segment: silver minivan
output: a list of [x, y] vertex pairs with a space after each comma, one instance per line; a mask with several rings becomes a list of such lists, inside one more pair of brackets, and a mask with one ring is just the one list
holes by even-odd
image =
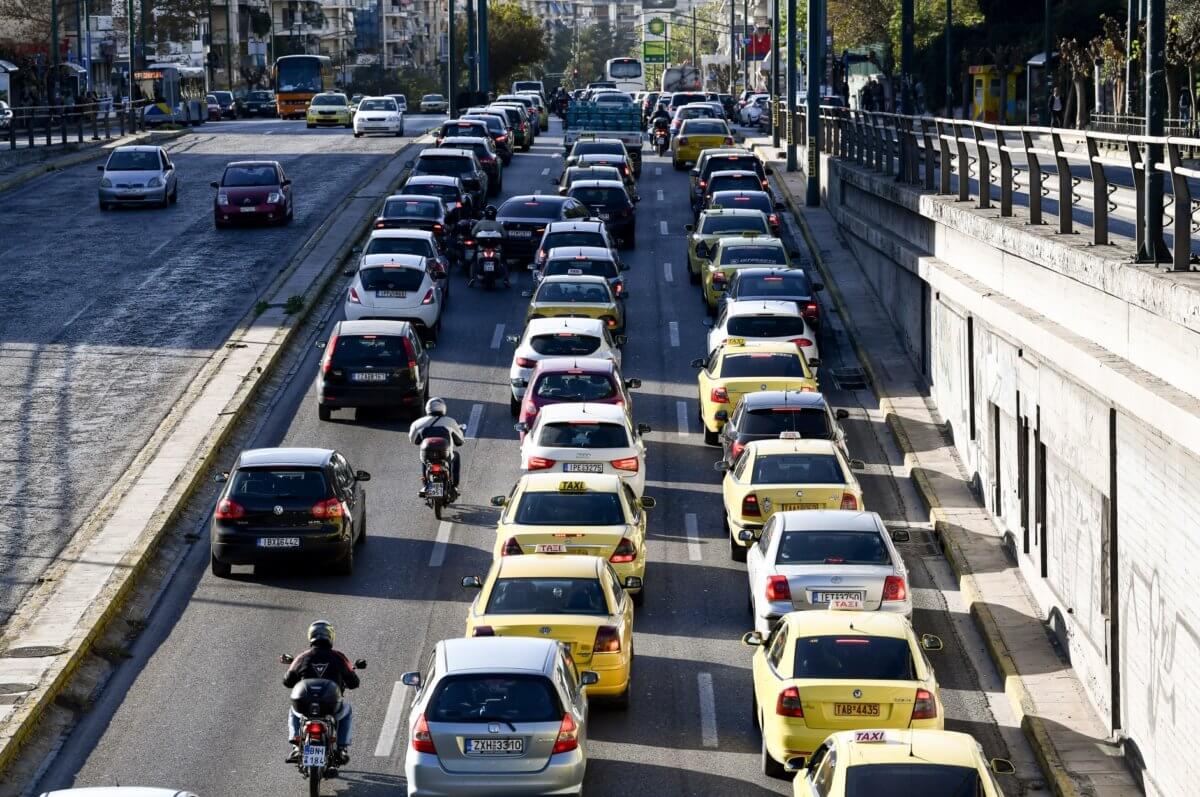
[[408, 795], [444, 795], [492, 797], [499, 795], [577, 795], [581, 793], [586, 766], [588, 704], [585, 687], [598, 681], [595, 671], [578, 672], [567, 647], [552, 639], [508, 637], [477, 637], [439, 641], [422, 672], [404, 673], [401, 681], [416, 690], [409, 717], [409, 743], [405, 764]]
[[178, 179], [176, 171], [165, 150], [161, 146], [141, 145], [119, 147], [113, 150], [105, 164], [97, 167], [102, 174], [98, 192], [99, 208], [104, 211], [115, 205], [151, 205], [163, 207], [176, 202], [178, 193]]

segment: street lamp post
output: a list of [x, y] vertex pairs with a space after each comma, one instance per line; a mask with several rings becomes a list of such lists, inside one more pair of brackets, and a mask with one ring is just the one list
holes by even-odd
[[729, 6], [730, 46], [729, 79], [729, 90], [732, 96], [735, 90], [736, 80], [736, 46], [737, 38], [735, 12], [736, 6], [736, 0], [728, 0]]
[[749, 45], [750, 33], [748, 0], [743, 0], [743, 19], [741, 41], [742, 39], [743, 61], [743, 85], [746, 92], [750, 91], [749, 67], [750, 57]]
[[818, 142], [821, 74], [819, 69], [821, 48], [824, 38], [820, 28], [821, 6], [825, 0], [808, 0], [807, 19], [807, 54], [806, 131], [806, 152], [807, 156], [806, 177], [806, 206], [813, 207], [820, 205], [819, 165], [820, 161]]
[[945, 106], [947, 115], [951, 114], [953, 98], [952, 87], [954, 82], [952, 78], [952, 0], [946, 0], [945, 37]]
[[[1160, 137], [1164, 136], [1166, 104], [1164, 96], [1166, 31], [1166, 19], [1165, 0], [1149, 0], [1146, 11], [1145, 136]], [[1144, 237], [1140, 244], [1138, 261], [1151, 263], [1166, 262], [1169, 258], [1163, 235], [1162, 224], [1164, 196], [1164, 174], [1159, 168], [1163, 160], [1163, 144], [1153, 143], [1146, 146], [1143, 172], [1145, 205], [1144, 210]], [[1187, 246], [1189, 242], [1176, 240], [1175, 246]]]
[[779, 0], [771, 0], [772, 4], [771, 53], [771, 84], [770, 88], [771, 104], [775, 118], [772, 122], [772, 146], [776, 148], [780, 147], [780, 134], [778, 121], [780, 117], [779, 90], [779, 40], [780, 18]]
[[796, 63], [798, 58], [796, 32], [797, 6], [796, 0], [787, 0], [787, 17], [788, 21], [787, 38], [787, 102], [788, 128], [786, 170], [792, 172], [797, 170], [796, 136], [797, 132], [795, 128], [796, 98], [798, 87]]
[[458, 107], [456, 87], [456, 72], [457, 66], [455, 56], [455, 39], [456, 33], [455, 26], [456, 4], [455, 0], [449, 0], [448, 5], [447, 37], [448, 41], [447, 60], [447, 94], [449, 106], [449, 115], [451, 119], [458, 115]]
[[477, 63], [478, 75], [478, 90], [485, 93], [490, 92], [490, 68], [488, 42], [489, 38], [489, 11], [488, 0], [478, 0], [478, 9], [477, 13], [478, 27]]

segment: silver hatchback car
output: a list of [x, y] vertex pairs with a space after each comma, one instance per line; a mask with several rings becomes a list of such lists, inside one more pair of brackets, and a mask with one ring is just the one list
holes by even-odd
[[164, 148], [158, 146], [136, 145], [118, 147], [110, 155], [106, 164], [96, 167], [102, 174], [98, 192], [100, 210], [106, 210], [115, 205], [149, 205], [164, 207], [175, 202], [178, 195], [178, 178], [176, 170]]
[[409, 743], [405, 764], [408, 795], [452, 795], [459, 797], [514, 795], [580, 795], [586, 767], [588, 702], [584, 688], [598, 680], [595, 671], [578, 672], [567, 647], [551, 639], [507, 637], [475, 637], [438, 642], [423, 672], [404, 673], [402, 682], [416, 689], [409, 718]]

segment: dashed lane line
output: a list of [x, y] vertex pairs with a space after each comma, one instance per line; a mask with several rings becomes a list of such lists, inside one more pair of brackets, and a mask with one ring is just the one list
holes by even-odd
[[549, 167], [547, 167], [542, 169], [541, 174], [543, 176], [548, 176], [550, 172], [550, 171]]
[[660, 234], [665, 236], [669, 234], [668, 229], [668, 223], [663, 219], [660, 223]]
[[699, 542], [698, 525], [697, 515], [693, 513], [687, 513], [685, 516], [685, 529], [688, 542], [688, 553], [690, 561], [699, 561], [703, 558]]
[[658, 189], [656, 192], [656, 201], [664, 201], [664, 193], [662, 189]]
[[678, 322], [673, 321], [668, 324], [670, 343], [672, 347], [680, 347], [679, 328]]
[[700, 704], [701, 736], [702, 746], [709, 748], [718, 748], [718, 741], [715, 700], [712, 675], [706, 671], [698, 674], [698, 683]]
[[672, 265], [670, 262], [664, 262], [663, 266], [664, 272], [664, 278], [666, 282], [673, 282], [673, 278]]
[[389, 700], [379, 738], [374, 753], [375, 757], [390, 757], [398, 734], [409, 692], [402, 682], [396, 680]]
[[662, 168], [660, 167], [655, 167], [655, 175], [657, 176], [661, 176], [662, 174]]
[[440, 567], [445, 561], [446, 551], [453, 526], [452, 522], [442, 520], [439, 524], [438, 530], [434, 545], [429, 562], [429, 567]]
[[681, 400], [676, 402], [677, 406], [677, 422], [678, 434], [682, 436], [686, 436], [689, 430], [688, 415], [688, 409], [687, 402]]
[[472, 406], [469, 416], [466, 429], [464, 431], [464, 436], [468, 439], [477, 439], [479, 435], [483, 410], [483, 403], [477, 403]]
[[505, 324], [503, 323], [498, 323], [495, 327], [490, 346], [493, 349], [499, 349], [504, 336]]

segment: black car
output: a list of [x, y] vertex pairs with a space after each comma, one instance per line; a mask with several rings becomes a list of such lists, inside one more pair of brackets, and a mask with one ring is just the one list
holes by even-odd
[[635, 204], [630, 198], [622, 182], [607, 180], [575, 180], [567, 191], [567, 196], [574, 198], [588, 207], [593, 214], [605, 222], [610, 234], [622, 248], [634, 248], [636, 244], [636, 221]]
[[416, 328], [408, 321], [382, 320], [342, 321], [337, 323], [324, 347], [317, 387], [318, 416], [320, 420], [330, 420], [332, 411], [342, 408], [368, 408], [391, 409], [414, 418], [419, 417], [429, 396], [430, 344], [424, 343]]
[[370, 473], [353, 470], [343, 455], [334, 450], [310, 448], [263, 448], [244, 451], [228, 474], [211, 522], [211, 570], [216, 577], [230, 577], [232, 565], [258, 565], [271, 562], [304, 560], [333, 565], [336, 572], [347, 576], [353, 571], [355, 545], [366, 539], [366, 495], [361, 483], [370, 479]]
[[565, 161], [567, 168], [578, 164], [580, 156], [596, 154], [605, 154], [624, 157], [631, 165], [634, 177], [640, 177], [642, 166], [640, 152], [631, 152], [619, 139], [592, 138], [594, 139], [581, 139], [574, 144]]
[[408, 161], [406, 165], [410, 168], [410, 177], [433, 175], [457, 177], [471, 194], [474, 206], [480, 208], [484, 207], [489, 192], [489, 178], [472, 150], [443, 148], [423, 149], [415, 160]]
[[373, 224], [374, 229], [414, 229], [432, 232], [440, 241], [444, 241], [449, 228], [445, 205], [439, 196], [411, 194], [390, 195], [385, 201]]
[[695, 212], [699, 212], [709, 180], [714, 173], [720, 171], [753, 171], [758, 174], [761, 187], [755, 190], [769, 190], [766, 170], [762, 162], [752, 154], [747, 152], [711, 156], [705, 159], [702, 170], [698, 167], [691, 170], [690, 174], [693, 179], [692, 207]]
[[235, 119], [244, 114], [242, 101], [236, 98], [231, 91], [213, 91], [212, 94], [216, 99], [221, 110], [221, 119]]
[[446, 207], [447, 220], [451, 226], [461, 219], [476, 218], [483, 209], [476, 207], [470, 194], [457, 177], [428, 175], [418, 177], [414, 177], [407, 181], [400, 194], [431, 195], [440, 197]]
[[273, 117], [277, 115], [276, 99], [272, 91], [262, 90], [255, 90], [247, 93], [244, 102], [244, 108], [247, 116], [254, 116]]
[[712, 172], [702, 188], [701, 200], [695, 210], [697, 216], [702, 209], [710, 206], [709, 198], [717, 191], [746, 191], [761, 190], [759, 180], [755, 172], [744, 170], [725, 170]]
[[514, 153], [514, 145], [512, 132], [508, 125], [506, 116], [499, 112], [481, 112], [464, 115], [463, 119], [484, 121], [487, 125], [489, 135], [505, 167], [510, 164]]
[[838, 422], [849, 417], [845, 409], [832, 410], [822, 393], [798, 391], [761, 391], [745, 395], [719, 434], [724, 461], [731, 465], [748, 443], [756, 440], [779, 439], [784, 432], [796, 432], [802, 439], [830, 440], [845, 450], [844, 432]]
[[500, 158], [490, 138], [486, 135], [480, 136], [454, 136], [448, 137], [437, 143], [437, 147], [442, 147], [464, 149], [473, 151], [489, 178], [489, 194], [493, 196], [499, 194], [503, 187], [503, 166]]
[[742, 191], [734, 190], [721, 190], [708, 195], [707, 208], [719, 207], [723, 208], [760, 210], [767, 217], [772, 236], [780, 237], [781, 222], [778, 211], [784, 208], [782, 203], [775, 202], [767, 192], [755, 190]]
[[801, 268], [782, 268], [752, 267], [735, 270], [722, 302], [743, 300], [793, 301], [798, 305], [804, 318], [814, 330], [819, 330], [821, 323], [820, 307], [815, 294], [824, 288], [823, 284], [811, 281], [806, 271]]
[[441, 146], [445, 138], [452, 137], [485, 137], [490, 138], [486, 121], [481, 119], [456, 119], [443, 122], [434, 135], [436, 146]]
[[547, 195], [521, 195], [510, 198], [498, 208], [497, 219], [505, 229], [504, 252], [506, 259], [526, 263], [532, 261], [547, 225], [551, 222], [586, 218], [590, 216], [589, 209], [575, 198]]

